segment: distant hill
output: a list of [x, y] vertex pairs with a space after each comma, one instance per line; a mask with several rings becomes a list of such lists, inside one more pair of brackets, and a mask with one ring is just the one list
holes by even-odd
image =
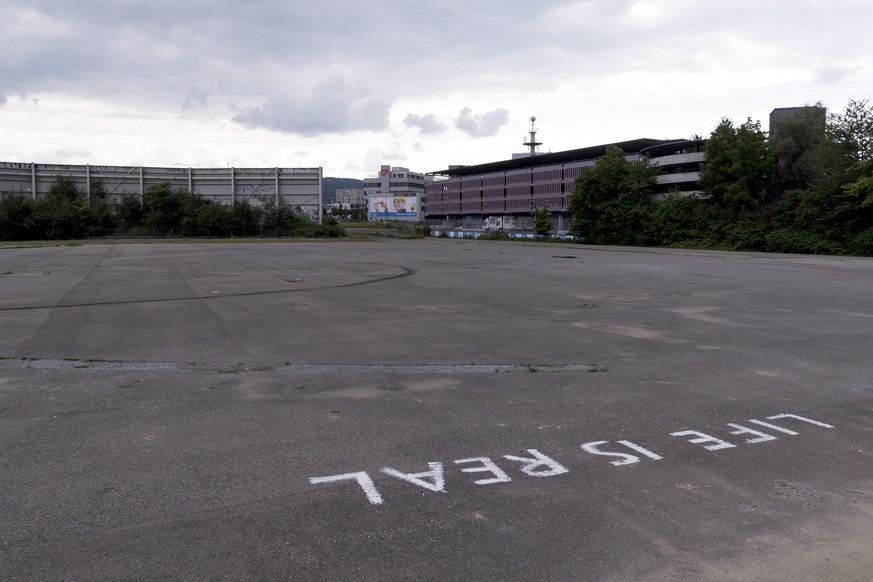
[[339, 189], [363, 189], [364, 180], [348, 178], [324, 177], [322, 181], [323, 185], [323, 202], [326, 204], [335, 203], [335, 192]]

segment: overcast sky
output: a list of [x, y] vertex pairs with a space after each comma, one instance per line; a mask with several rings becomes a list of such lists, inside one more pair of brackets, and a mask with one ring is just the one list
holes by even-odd
[[543, 151], [560, 151], [638, 138], [680, 138], [709, 134], [722, 117], [760, 119], [765, 130], [771, 109], [822, 102], [833, 111], [842, 110], [851, 99], [873, 98], [873, 0], [374, 0], [3, 0], [0, 16], [0, 161], [155, 166], [324, 167], [324, 176], [364, 178], [384, 163], [424, 172], [506, 159], [521, 151], [534, 114]]

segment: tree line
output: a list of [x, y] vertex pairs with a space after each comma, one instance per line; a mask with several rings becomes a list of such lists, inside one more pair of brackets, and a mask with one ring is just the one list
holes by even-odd
[[663, 200], [652, 203], [658, 169], [647, 162], [628, 163], [623, 152], [612, 145], [594, 166], [579, 176], [570, 201], [571, 232], [585, 243], [722, 249], [798, 253], [873, 255], [873, 108], [867, 100], [851, 101], [843, 112], [826, 115], [822, 105], [801, 108], [786, 117], [774, 121], [769, 135], [762, 131], [760, 122], [749, 120], [739, 125], [724, 117], [705, 141], [706, 161], [701, 165], [699, 183], [704, 196], [686, 196], [679, 192], [668, 193]]
[[259, 236], [272, 237], [337, 237], [343, 234], [336, 221], [328, 218], [323, 225], [315, 223], [299, 211], [269, 199], [257, 208], [244, 200], [238, 200], [228, 207], [192, 194], [183, 188], [174, 188], [169, 184], [154, 185], [145, 190], [141, 198], [134, 194], [124, 194], [114, 210], [110, 208], [105, 189], [99, 181], [92, 181], [90, 199], [79, 190], [74, 177], [57, 176], [44, 197], [35, 200], [20, 193], [7, 194], [0, 201], [0, 240], [72, 239], [112, 234], [133, 235], [145, 232], [173, 236], [243, 237]]

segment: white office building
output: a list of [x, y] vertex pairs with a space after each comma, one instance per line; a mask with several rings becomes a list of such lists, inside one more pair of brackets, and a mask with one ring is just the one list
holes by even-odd
[[352, 210], [360, 209], [366, 207], [367, 199], [363, 189], [337, 189], [335, 192], [335, 203], [341, 208]]
[[425, 193], [426, 185], [432, 182], [433, 178], [422, 173], [411, 171], [407, 168], [382, 165], [377, 175], [367, 177], [364, 181], [364, 191], [368, 204], [368, 216], [371, 221], [386, 220], [393, 220], [416, 221], [423, 220], [426, 208]]

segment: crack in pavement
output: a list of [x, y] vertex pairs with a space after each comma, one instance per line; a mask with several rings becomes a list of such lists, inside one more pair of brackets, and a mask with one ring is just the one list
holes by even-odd
[[169, 371], [173, 372], [198, 370], [218, 374], [285, 371], [297, 373], [382, 373], [391, 372], [407, 374], [462, 374], [527, 373], [591, 372], [592, 364], [558, 364], [546, 365], [514, 364], [330, 364], [290, 363], [275, 365], [248, 364], [244, 363], [226, 364], [183, 362], [162, 362], [78, 359], [70, 358], [48, 358], [26, 357], [15, 358], [3, 357], [0, 361], [0, 368], [37, 369], [78, 369], [132, 371]]

